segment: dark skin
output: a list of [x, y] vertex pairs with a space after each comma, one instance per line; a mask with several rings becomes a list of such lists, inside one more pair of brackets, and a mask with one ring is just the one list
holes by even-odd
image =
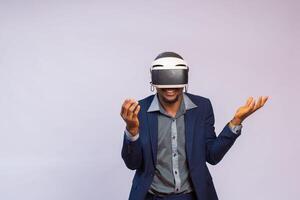
[[[156, 88], [159, 100], [161, 104], [165, 110], [170, 116], [175, 117], [180, 105], [183, 98], [183, 88]], [[125, 122], [127, 130], [134, 136], [138, 134], [139, 130], [139, 121], [137, 116], [140, 110], [140, 106], [136, 100], [132, 99], [126, 99], [123, 104], [120, 114]], [[257, 101], [253, 97], [249, 97], [244, 105], [238, 108], [234, 116], [230, 122], [229, 121], [229, 126], [233, 127], [234, 126], [239, 125], [249, 116], [257, 110], [264, 106], [264, 105], [268, 99], [268, 96], [260, 96]]]
[[183, 98], [183, 88], [171, 88], [173, 89], [164, 88], [166, 89], [158, 88], [157, 89], [158, 98], [161, 104], [164, 109], [170, 116], [175, 117], [178, 110], [180, 106], [181, 102]]

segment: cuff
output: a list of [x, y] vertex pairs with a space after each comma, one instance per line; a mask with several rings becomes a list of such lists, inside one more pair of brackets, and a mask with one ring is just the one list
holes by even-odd
[[132, 135], [126, 128], [125, 131], [124, 131], [126, 135], [127, 139], [133, 142], [137, 140], [139, 137], [139, 133], [134, 136], [132, 136]]

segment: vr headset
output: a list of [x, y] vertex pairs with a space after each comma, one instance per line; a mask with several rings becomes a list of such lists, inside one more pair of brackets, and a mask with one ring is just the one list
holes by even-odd
[[164, 52], [156, 57], [156, 58], [152, 63], [150, 70], [151, 76], [151, 85], [158, 88], [184, 88], [188, 83], [188, 73], [189, 69], [186, 62], [185, 62], [181, 56], [173, 52]]

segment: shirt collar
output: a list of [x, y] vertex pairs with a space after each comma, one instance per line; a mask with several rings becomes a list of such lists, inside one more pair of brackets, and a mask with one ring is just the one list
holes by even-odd
[[[157, 95], [157, 93], [156, 93], [152, 101], [150, 106], [147, 111], [147, 112], [160, 111], [159, 102]], [[183, 94], [183, 99], [185, 107], [186, 111], [187, 110], [197, 107], [197, 105], [195, 105], [189, 97], [184, 93]]]

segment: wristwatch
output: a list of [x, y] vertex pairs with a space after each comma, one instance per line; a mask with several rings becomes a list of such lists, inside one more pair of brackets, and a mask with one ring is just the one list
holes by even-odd
[[242, 126], [243, 128], [242, 124], [238, 125], [231, 125], [233, 124], [229, 125], [230, 128], [232, 132], [234, 132], [236, 134], [240, 134], [241, 132]]

